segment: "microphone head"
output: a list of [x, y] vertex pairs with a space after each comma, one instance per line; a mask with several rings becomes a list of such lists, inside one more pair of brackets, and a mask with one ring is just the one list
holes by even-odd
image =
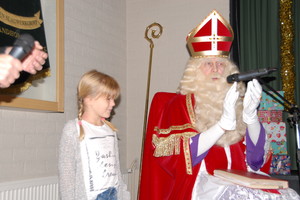
[[22, 47], [25, 54], [28, 54], [32, 49], [34, 45], [34, 38], [29, 34], [25, 34], [27, 33], [20, 35], [20, 37], [15, 41], [13, 46], [17, 46]]
[[278, 70], [278, 68], [268, 68], [269, 73], [271, 73]]
[[240, 81], [238, 77], [238, 75], [240, 74], [237, 73], [227, 76], [227, 81], [228, 83], [239, 82]]

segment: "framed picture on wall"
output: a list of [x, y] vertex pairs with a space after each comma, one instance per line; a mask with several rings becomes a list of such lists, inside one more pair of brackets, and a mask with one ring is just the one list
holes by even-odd
[[17, 94], [7, 94], [3, 92], [0, 92], [0, 107], [5, 107], [29, 109], [45, 111], [62, 112], [64, 111], [64, 0], [40, 0], [43, 19], [43, 23], [47, 45], [48, 58], [50, 65], [47, 76], [33, 81], [27, 89]]

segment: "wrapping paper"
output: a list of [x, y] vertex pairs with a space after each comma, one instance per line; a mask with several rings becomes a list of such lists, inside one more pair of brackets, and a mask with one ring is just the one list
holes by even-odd
[[258, 115], [260, 122], [264, 123], [273, 122], [282, 122], [282, 111], [272, 110], [258, 110]]
[[[264, 92], [262, 94], [262, 99], [260, 105], [259, 110], [284, 110], [284, 109], [283, 105], [278, 102], [271, 96]], [[278, 99], [282, 101], [280, 97], [277, 96], [279, 95], [273, 94], [275, 93], [273, 92], [268, 92], [275, 95], [274, 96], [279, 98]], [[284, 92], [282, 91], [278, 91], [278, 93], [283, 96], [284, 96]]]
[[270, 170], [270, 174], [285, 175], [289, 175], [291, 171], [291, 167], [290, 156], [286, 155], [273, 155], [272, 158]]
[[269, 142], [276, 142], [285, 141], [286, 143], [286, 123], [284, 122], [270, 122], [268, 123], [262, 123], [262, 124], [265, 129], [267, 136]]
[[273, 142], [269, 143], [271, 144], [272, 152], [273, 150], [273, 155], [287, 154], [287, 145], [286, 141], [276, 141], [278, 142]]

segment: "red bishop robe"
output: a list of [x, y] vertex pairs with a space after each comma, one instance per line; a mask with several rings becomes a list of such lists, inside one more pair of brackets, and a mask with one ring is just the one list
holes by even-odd
[[[151, 104], [143, 149], [142, 164], [139, 193], [139, 200], [187, 200], [191, 199], [193, 187], [200, 167], [200, 163], [192, 167], [191, 160], [189, 138], [197, 134], [195, 127], [194, 100], [193, 95], [183, 95], [172, 93], [158, 92], [154, 97]], [[226, 169], [228, 164], [224, 148], [217, 146], [213, 146], [209, 151], [205, 159], [207, 171], [211, 174], [213, 174], [214, 169]], [[231, 168], [234, 169], [246, 170], [245, 153], [245, 147], [243, 140], [230, 146], [231, 155], [232, 161]]]

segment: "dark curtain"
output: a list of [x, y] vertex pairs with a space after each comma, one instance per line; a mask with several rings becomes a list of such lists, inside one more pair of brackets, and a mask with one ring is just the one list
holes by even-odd
[[[231, 57], [236, 64], [238, 64], [240, 71], [243, 72], [264, 68], [276, 67], [278, 70], [269, 75], [270, 78], [265, 79], [268, 84], [269, 85], [276, 90], [282, 90], [282, 84], [280, 72], [280, 26], [279, 11], [280, 7], [279, 0], [230, 0], [230, 21], [235, 33], [235, 41], [233, 44], [231, 52]], [[295, 99], [298, 106], [299, 104], [299, 97], [300, 93], [299, 84], [300, 73], [299, 48], [300, 38], [299, 34], [300, 20], [300, 4], [298, 0], [293, 1], [294, 19], [295, 34], [294, 47], [296, 82]], [[292, 162], [292, 169], [297, 169], [296, 156], [296, 151], [297, 147], [296, 142], [296, 136], [295, 129], [287, 124], [287, 143], [289, 155], [291, 156]], [[284, 121], [287, 122], [287, 113], [284, 111]], [[268, 90], [267, 88], [263, 86], [264, 90]]]
[[239, 10], [240, 5], [238, 0], [231, 0], [230, 3], [230, 23], [234, 32], [234, 39], [233, 41], [231, 50], [230, 55], [231, 61], [232, 59], [237, 66], [239, 66], [240, 65], [239, 60], [240, 62], [239, 54], [240, 48], [239, 50], [240, 44], [240, 8]]
[[238, 40], [233, 44], [232, 53], [233, 53], [232, 58], [239, 67], [242, 72], [263, 68], [267, 68], [274, 67], [279, 69], [271, 75], [276, 81], [268, 82], [277, 90], [281, 88], [280, 71], [280, 31], [278, 11], [279, 7], [278, 1], [270, 0], [231, 0], [231, 4], [230, 19], [232, 26], [235, 31], [235, 40]]

